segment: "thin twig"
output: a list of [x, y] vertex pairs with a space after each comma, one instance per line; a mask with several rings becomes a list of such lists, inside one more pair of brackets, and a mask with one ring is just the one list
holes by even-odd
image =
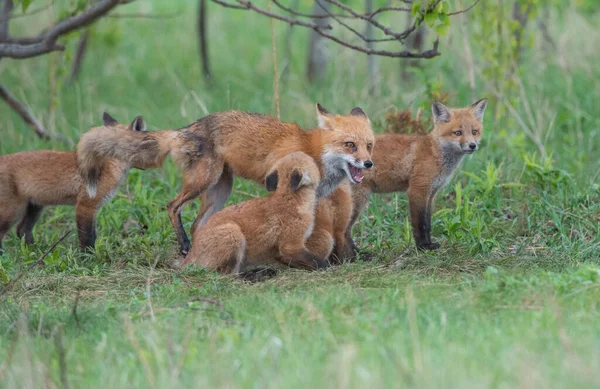
[[33, 263], [24, 271], [19, 274], [16, 278], [10, 281], [0, 293], [0, 296], [2, 296], [10, 290], [22, 277], [36, 266], [42, 262], [54, 249], [57, 245], [65, 239], [73, 230], [69, 230], [58, 239], [48, 250]]
[[459, 11], [448, 13], [447, 16], [451, 16], [460, 14], [465, 13], [469, 11], [477, 5], [480, 1], [481, 0], [476, 0], [473, 4], [465, 9]]
[[[48, 132], [42, 124], [36, 119], [33, 116], [22, 103], [17, 100], [7, 89], [0, 85], [0, 96], [15, 112], [19, 114], [24, 121], [33, 129], [40, 138], [45, 139], [49, 139], [53, 137]], [[53, 136], [59, 140], [68, 141], [64, 136], [57, 134]]]

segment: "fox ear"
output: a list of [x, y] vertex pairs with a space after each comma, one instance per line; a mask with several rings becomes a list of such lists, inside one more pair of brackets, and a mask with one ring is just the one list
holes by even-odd
[[142, 116], [139, 116], [134, 119], [130, 126], [130, 129], [135, 132], [139, 132], [146, 131], [146, 125], [144, 120]]
[[318, 127], [324, 129], [330, 129], [329, 123], [330, 113], [322, 106], [318, 103], [317, 102], [316, 107], [318, 122]]
[[294, 170], [290, 178], [290, 184], [291, 190], [295, 192], [296, 191], [303, 186], [308, 185], [312, 182], [311, 181], [309, 174], [308, 174], [304, 171]]
[[471, 109], [477, 120], [481, 122], [483, 121], [484, 114], [487, 104], [487, 98], [484, 98], [476, 102], [471, 105]]
[[278, 185], [278, 174], [277, 170], [276, 170], [267, 175], [267, 176], [265, 180], [265, 186], [267, 190], [267, 191], [272, 192], [276, 190]]
[[354, 116], [358, 116], [362, 117], [367, 118], [367, 116], [363, 110], [359, 107], [356, 107], [351, 110], [350, 115]]
[[104, 126], [113, 126], [119, 123], [118, 122], [118, 121], [109, 114], [107, 112], [103, 112], [103, 113], [102, 117]]
[[434, 123], [441, 122], [446, 122], [450, 121], [450, 110], [443, 104], [437, 101], [434, 101], [432, 105], [432, 111], [434, 119]]

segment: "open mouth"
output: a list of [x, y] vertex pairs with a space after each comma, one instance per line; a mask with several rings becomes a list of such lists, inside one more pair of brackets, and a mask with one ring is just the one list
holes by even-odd
[[475, 149], [466, 149], [468, 150], [464, 150], [463, 153], [468, 154], [472, 154], [477, 150]]
[[352, 182], [357, 184], [362, 182], [363, 178], [362, 169], [358, 168], [353, 165], [349, 163], [348, 164], [349, 175], [352, 181]]

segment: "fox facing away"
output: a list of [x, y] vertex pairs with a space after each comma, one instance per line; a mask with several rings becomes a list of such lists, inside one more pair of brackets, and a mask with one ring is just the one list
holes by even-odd
[[[0, 157], [0, 252], [3, 238], [13, 225], [18, 222], [17, 235], [25, 238], [27, 245], [34, 242], [33, 229], [45, 206], [60, 205], [75, 205], [76, 222], [81, 250], [94, 246], [96, 237], [95, 226], [96, 215], [101, 206], [112, 198], [129, 169], [126, 162], [110, 159], [106, 159], [96, 167], [102, 178], [96, 184], [95, 190], [96, 196], [90, 197], [86, 191], [77, 168], [76, 152], [42, 150], [17, 153]], [[146, 127], [143, 119], [140, 115], [128, 126], [119, 123], [105, 112], [103, 118], [104, 126], [97, 128], [107, 128], [117, 134], [123, 134], [143, 131]]]
[[193, 264], [224, 273], [240, 274], [247, 265], [282, 263], [296, 268], [313, 269], [327, 267], [328, 263], [325, 257], [319, 257], [309, 251], [305, 244], [313, 229], [320, 173], [312, 157], [300, 152], [294, 152], [276, 161], [266, 177], [266, 188], [274, 192], [264, 198], [255, 199], [229, 206], [210, 217], [204, 225], [196, 228], [192, 236], [193, 244], [189, 253], [182, 261], [175, 262], [175, 268]]
[[[161, 131], [123, 136], [107, 131], [98, 131], [84, 135], [77, 150], [81, 173], [89, 189], [93, 189], [93, 183], [97, 178], [97, 171], [105, 157], [116, 158], [130, 163], [132, 167], [145, 168], [157, 166], [162, 162], [156, 147], [147, 147], [150, 138], [166, 156], [169, 150], [173, 154], [181, 153], [183, 149], [196, 151], [193, 161], [184, 171], [182, 189], [175, 199], [168, 204], [167, 208], [182, 254], [187, 254], [191, 245], [181, 222], [181, 212], [186, 203], [202, 195], [202, 208], [192, 227], [192, 234], [216, 212], [222, 209], [231, 192], [235, 175], [263, 183], [267, 175], [278, 160], [292, 152], [304, 152], [315, 160], [319, 168], [321, 180], [317, 189], [317, 198], [329, 196], [346, 178], [353, 183], [360, 183], [363, 178], [363, 171], [372, 167], [371, 156], [375, 139], [368, 118], [360, 108], [354, 108], [349, 115], [332, 115], [317, 103], [318, 128], [306, 131], [295, 124], [285, 123], [266, 115], [236, 111], [228, 111], [211, 114], [181, 130], [187, 136], [177, 137], [170, 131]], [[347, 226], [352, 208], [351, 200], [343, 203], [348, 217], [347, 222], [337, 224]], [[346, 228], [334, 233], [333, 237], [345, 237]], [[336, 241], [336, 245], [341, 251], [344, 241]], [[190, 146], [190, 141], [200, 140], [199, 145]]]
[[362, 185], [353, 187], [353, 199], [354, 207], [350, 225], [347, 231], [347, 239], [351, 239], [351, 231], [360, 214], [367, 204], [371, 193], [385, 193], [407, 191], [414, 238], [418, 249], [431, 250], [439, 249], [439, 244], [431, 241], [431, 217], [435, 195], [449, 180], [465, 156], [473, 153], [479, 148], [483, 127], [483, 120], [487, 99], [482, 99], [467, 108], [457, 109], [450, 109], [438, 102], [432, 104], [434, 127], [427, 135], [409, 135], [385, 134], [376, 136], [377, 148], [372, 156], [376, 167], [365, 175]]

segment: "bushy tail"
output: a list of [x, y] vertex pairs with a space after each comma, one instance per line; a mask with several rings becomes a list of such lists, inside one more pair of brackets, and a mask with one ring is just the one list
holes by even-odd
[[[97, 127], [87, 132], [81, 137], [77, 147], [78, 168], [90, 198], [95, 198], [103, 166], [107, 159], [114, 159], [124, 162], [130, 167], [142, 169], [160, 167], [169, 152], [168, 142], [160, 142], [165, 135], [170, 135], [161, 131], [145, 132], [123, 131], [113, 127]], [[164, 145], [160, 143], [168, 143]]]

